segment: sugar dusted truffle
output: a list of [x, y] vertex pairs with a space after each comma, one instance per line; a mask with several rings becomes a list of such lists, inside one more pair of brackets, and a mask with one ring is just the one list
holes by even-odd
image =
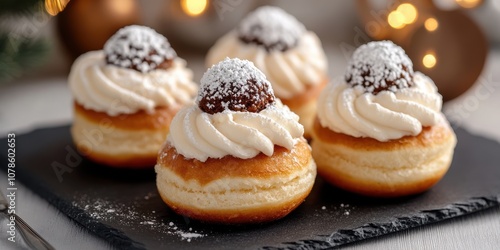
[[104, 46], [105, 57], [108, 64], [114, 65], [120, 67], [133, 69], [145, 73], [158, 68], [167, 69], [175, 58], [177, 57], [176, 53], [168, 41], [163, 35], [159, 34], [154, 30], [148, 27], [133, 25], [122, 28], [107, 41]]
[[258, 112], [264, 109], [270, 104], [274, 103], [275, 98], [270, 84], [262, 72], [255, 70], [253, 63], [247, 61], [226, 59], [213, 67], [202, 77], [200, 90], [196, 100], [201, 110], [211, 114], [222, 112], [225, 110], [255, 112]]
[[346, 82], [353, 86], [360, 86], [364, 88], [365, 92], [376, 94], [385, 90], [395, 92], [399, 89], [407, 88], [413, 86], [414, 71], [412, 63], [402, 48], [389, 41], [381, 41], [383, 42], [370, 43], [360, 46], [354, 53], [348, 65], [345, 75]]

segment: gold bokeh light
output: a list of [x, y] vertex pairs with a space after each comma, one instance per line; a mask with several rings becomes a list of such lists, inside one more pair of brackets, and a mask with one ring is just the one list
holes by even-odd
[[424, 67], [429, 68], [434, 68], [437, 63], [437, 59], [434, 53], [430, 52], [426, 54], [425, 54], [422, 60]]
[[439, 22], [434, 18], [429, 18], [424, 22], [424, 26], [426, 29], [427, 30], [431, 32], [435, 31], [439, 26]]
[[128, 15], [134, 11], [134, 0], [109, 0], [104, 2], [106, 3], [109, 9], [110, 13], [123, 16]]
[[408, 3], [403, 3], [405, 4], [401, 4], [397, 9], [397, 11], [404, 15], [404, 23], [407, 24], [411, 24], [415, 22], [417, 18], [418, 14], [417, 10], [412, 4]]
[[405, 18], [403, 14], [401, 12], [397, 11], [393, 11], [388, 15], [387, 20], [390, 26], [396, 29], [400, 29], [404, 27], [405, 27]]
[[395, 9], [396, 10], [391, 11], [387, 17], [387, 21], [391, 27], [397, 29], [401, 29], [405, 27], [405, 26], [413, 23], [417, 20], [418, 14], [418, 12], [414, 5], [413, 5], [409, 3], [404, 3], [400, 5]]
[[208, 5], [208, 0], [181, 0], [181, 7], [182, 9], [187, 15], [192, 16], [198, 16], [202, 14], [206, 9]]
[[459, 5], [464, 8], [474, 8], [478, 6], [478, 5], [482, 3], [482, 0], [455, 0], [455, 2]]
[[63, 10], [65, 10], [64, 9], [70, 0], [45, 0], [44, 4], [46, 12], [50, 15], [53, 16], [55, 16]]

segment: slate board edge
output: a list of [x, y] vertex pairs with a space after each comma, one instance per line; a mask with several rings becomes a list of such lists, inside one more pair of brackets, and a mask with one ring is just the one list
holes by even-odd
[[301, 240], [293, 242], [285, 242], [278, 246], [268, 246], [260, 248], [262, 249], [324, 249], [341, 246], [347, 244], [405, 230], [422, 226], [473, 213], [487, 209], [500, 206], [500, 194], [499, 196], [479, 197], [474, 197], [465, 201], [451, 204], [442, 209], [424, 210], [417, 213], [411, 216], [399, 217], [391, 221], [387, 222], [369, 223], [357, 228], [344, 230], [339, 230], [329, 235], [318, 235], [315, 239], [307, 240]]
[[[48, 202], [62, 213], [95, 235], [103, 239], [119, 249], [134, 250], [142, 250], [146, 249], [143, 244], [135, 241], [128, 237], [121, 231], [102, 223], [86, 214], [83, 210], [75, 206], [56, 195], [37, 183], [37, 181], [24, 174], [23, 171], [15, 171], [18, 173], [16, 177], [27, 187], [42, 198]], [[3, 166], [7, 166], [7, 159], [2, 155], [0, 158], [2, 166], [1, 168], [7, 174], [7, 168]], [[17, 169], [22, 169], [22, 166], [16, 166]]]

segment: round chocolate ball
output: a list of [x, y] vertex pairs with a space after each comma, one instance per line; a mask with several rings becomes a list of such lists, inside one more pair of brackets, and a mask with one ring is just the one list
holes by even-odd
[[149, 27], [134, 25], [133, 25], [122, 28], [117, 32], [108, 40], [104, 46], [105, 57], [108, 64], [114, 65], [120, 67], [133, 69], [143, 73], [146, 73], [156, 69], [166, 69], [171, 65], [172, 61], [176, 56], [176, 53], [170, 45], [166, 38]]
[[300, 38], [305, 31], [304, 25], [298, 21], [295, 17], [287, 13], [283, 10], [277, 7], [271, 6], [263, 6], [252, 12], [242, 20], [237, 30], [239, 38], [242, 42], [249, 44], [255, 44], [263, 47], [268, 51], [278, 50], [279, 51], [285, 51], [294, 47], [297, 45]]
[[375, 95], [382, 91], [390, 91], [394, 92], [400, 89], [411, 87], [413, 84], [413, 78], [414, 74], [412, 62], [402, 48], [389, 41], [378, 41], [368, 43], [359, 47], [354, 53], [348, 65], [345, 77], [346, 82], [352, 86], [360, 86], [364, 88], [365, 92], [371, 93]]
[[206, 113], [213, 114], [228, 111], [252, 112], [256, 113], [261, 111], [275, 102], [275, 97], [271, 85], [263, 73], [254, 66], [252, 62], [245, 60], [227, 58], [215, 65], [206, 71], [201, 80], [201, 85], [196, 101], [200, 109]]

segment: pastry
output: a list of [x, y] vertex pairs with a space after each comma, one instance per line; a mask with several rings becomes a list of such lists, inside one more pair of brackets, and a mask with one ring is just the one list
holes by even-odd
[[103, 50], [89, 52], [80, 56], [73, 64], [68, 80], [74, 99], [74, 120], [71, 131], [74, 142], [81, 153], [95, 162], [116, 167], [153, 167], [156, 162], [157, 153], [164, 141], [169, 130], [169, 125], [176, 112], [185, 104], [193, 102], [198, 87], [192, 80], [192, 72], [186, 68], [186, 62], [177, 56], [165, 37], [146, 27], [133, 25], [122, 28], [107, 41]]
[[213, 65], [226, 57], [250, 60], [263, 72], [271, 83], [277, 97], [294, 112], [298, 114], [305, 129], [305, 137], [309, 137], [310, 132], [316, 111], [316, 100], [321, 90], [326, 84], [328, 80], [327, 71], [327, 61], [319, 38], [311, 31], [306, 30], [303, 24], [294, 17], [277, 7], [265, 6], [257, 9], [244, 18], [238, 27], [221, 38], [216, 43], [209, 51], [206, 60], [207, 67]]
[[334, 80], [322, 92], [318, 100], [318, 113], [314, 123], [312, 147], [314, 159], [318, 165], [318, 173], [330, 183], [346, 190], [365, 195], [380, 197], [394, 197], [415, 194], [427, 190], [441, 179], [447, 171], [451, 163], [456, 142], [456, 136], [441, 111], [442, 98], [432, 80], [420, 72], [414, 72], [412, 63], [402, 48], [389, 41], [367, 43], [358, 48], [354, 53], [350, 61], [344, 78]]
[[194, 219], [211, 222], [231, 224], [264, 222], [278, 219], [285, 216], [302, 203], [311, 190], [316, 177], [316, 167], [307, 142], [303, 137], [303, 127], [298, 121], [298, 116], [292, 112], [275, 97], [271, 86], [264, 75], [250, 61], [235, 59], [227, 59], [209, 68], [202, 78], [200, 89], [195, 104], [181, 109], [174, 118], [165, 145], [159, 154], [156, 167], [158, 191], [166, 204], [176, 212]]

